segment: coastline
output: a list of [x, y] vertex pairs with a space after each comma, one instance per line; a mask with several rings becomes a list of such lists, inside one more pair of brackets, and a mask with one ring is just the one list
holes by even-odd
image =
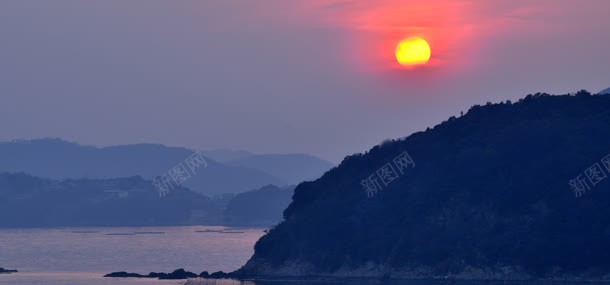
[[228, 274], [233, 278], [246, 281], [263, 281], [267, 280], [274, 281], [286, 280], [295, 281], [339, 281], [343, 282], [364, 281], [440, 281], [463, 282], [525, 282], [529, 284], [541, 282], [598, 283], [610, 283], [610, 271], [601, 269], [590, 269], [586, 271], [576, 273], [572, 272], [563, 272], [559, 269], [544, 276], [538, 276], [530, 274], [518, 266], [506, 266], [484, 267], [465, 266], [461, 272], [440, 274], [438, 269], [423, 266], [394, 269], [383, 266], [370, 264], [357, 268], [344, 268], [331, 272], [315, 271], [311, 265], [300, 266], [295, 263], [287, 266], [273, 267], [267, 264], [256, 266], [257, 272], [252, 271], [253, 267], [250, 263], [240, 269]]
[[437, 285], [439, 281], [449, 282], [452, 284], [490, 284], [490, 282], [510, 282], [513, 284], [545, 284], [558, 282], [571, 284], [596, 283], [601, 283], [605, 284], [610, 283], [610, 278], [606, 279], [584, 279], [579, 277], [567, 278], [545, 278], [523, 279], [505, 278], [507, 279], [491, 278], [486, 279], [471, 277], [445, 277], [437, 276], [427, 277], [423, 276], [399, 277], [378, 278], [372, 277], [342, 277], [320, 276], [251, 276], [249, 277], [213, 278], [195, 278], [187, 279], [185, 285], [192, 285], [209, 284], [208, 281], [231, 280], [236, 280], [242, 282], [277, 282], [281, 281], [292, 282], [326, 282], [352, 284], [362, 284], [359, 282], [375, 283], [377, 282], [385, 284], [404, 284], [402, 283], [393, 283], [406, 281], [413, 282], [420, 282], [424, 284], [432, 283]]

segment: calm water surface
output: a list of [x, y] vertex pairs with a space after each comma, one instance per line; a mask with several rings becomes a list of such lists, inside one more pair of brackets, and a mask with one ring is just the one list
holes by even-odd
[[0, 229], [0, 267], [20, 270], [15, 274], [0, 274], [0, 285], [24, 285], [41, 284], [56, 285], [141, 284], [184, 284], [184, 281], [160, 281], [148, 279], [125, 279], [103, 278], [104, 274], [116, 271], [147, 273], [151, 271], [171, 272], [175, 269], [180, 268], [197, 273], [206, 270], [210, 272], [221, 270], [225, 272], [235, 270], [245, 263], [252, 254], [255, 242], [264, 234], [262, 229], [228, 229], [221, 227], [197, 227], [97, 228], [25, 229]]

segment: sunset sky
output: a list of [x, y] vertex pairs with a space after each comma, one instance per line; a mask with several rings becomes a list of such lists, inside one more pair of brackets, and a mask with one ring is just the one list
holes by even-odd
[[[338, 0], [177, 1], [145, 0], [86, 1], [74, 0], [34, 1], [0, 0], [0, 140], [58, 137], [84, 144], [105, 145], [147, 142], [204, 149], [229, 148], [265, 153], [306, 152], [338, 163], [347, 154], [364, 151], [386, 139], [402, 137], [435, 125], [475, 104], [513, 100], [535, 92], [568, 93], [584, 89], [596, 92], [610, 86], [610, 34], [610, 0], [477, 1], [455, 0], [378, 0], [372, 1]], [[411, 36], [418, 36], [428, 40], [433, 55], [427, 64], [413, 69], [402, 68], [393, 57], [398, 41]]]

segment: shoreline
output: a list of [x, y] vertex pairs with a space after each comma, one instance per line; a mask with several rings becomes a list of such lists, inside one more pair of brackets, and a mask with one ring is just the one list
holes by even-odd
[[529, 284], [537, 284], [541, 283], [548, 284], [548, 282], [556, 282], [576, 284], [587, 283], [610, 283], [610, 279], [593, 279], [571, 278], [545, 278], [523, 279], [501, 279], [461, 278], [427, 277], [393, 277], [385, 278], [363, 277], [319, 277], [315, 276], [301, 277], [292, 277], [286, 276], [280, 277], [262, 276], [254, 277], [204, 278], [200, 277], [187, 279], [185, 285], [196, 284], [191, 282], [210, 280], [235, 280], [245, 282], [249, 281], [253, 282], [260, 281], [271, 281], [276, 282], [280, 281], [293, 282], [301, 282], [305, 281], [318, 282], [345, 282], [349, 284], [352, 282], [378, 282], [382, 283], [391, 282], [410, 281], [435, 282], [444, 281], [454, 283], [462, 283], [466, 284], [479, 283], [489, 284], [491, 282], [507, 282]]
[[104, 276], [106, 278], [146, 278], [162, 280], [174, 279], [175, 280], [188, 280], [184, 285], [195, 284], [199, 284], [194, 282], [213, 280], [235, 280], [243, 282], [250, 281], [254, 282], [259, 281], [276, 281], [299, 282], [305, 281], [318, 282], [344, 282], [348, 283], [355, 282], [393, 282], [408, 281], [435, 282], [444, 281], [454, 283], [462, 283], [473, 284], [471, 283], [507, 282], [531, 284], [554, 282], [571, 283], [575, 284], [582, 283], [610, 283], [610, 274], [600, 278], [584, 278], [575, 276], [555, 277], [534, 277], [521, 275], [507, 278], [485, 277], [464, 274], [448, 276], [430, 275], [432, 276], [407, 276], [403, 275], [389, 276], [341, 276], [319, 275], [293, 276], [286, 275], [282, 276], [274, 275], [250, 275], [236, 274], [236, 272], [225, 273], [221, 271], [210, 273], [204, 271], [200, 274], [196, 274], [182, 269], [178, 269], [170, 273], [154, 272], [144, 275], [136, 273], [118, 272], [109, 273]]

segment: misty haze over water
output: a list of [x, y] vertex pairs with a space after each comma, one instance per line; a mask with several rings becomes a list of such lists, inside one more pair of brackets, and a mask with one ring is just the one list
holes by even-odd
[[80, 285], [115, 284], [155, 284], [159, 283], [184, 284], [185, 280], [171, 281], [102, 278], [102, 276], [113, 271], [123, 271], [147, 273], [151, 271], [166, 272], [182, 267], [187, 270], [199, 273], [204, 270], [213, 271], [231, 271], [240, 267], [252, 255], [254, 242], [264, 233], [262, 229], [256, 228], [248, 229], [230, 230], [223, 234], [224, 227], [214, 227], [195, 226], [191, 227], [83, 228], [39, 229], [0, 229], [0, 261], [6, 268], [18, 268], [20, 272], [16, 274], [0, 274], [0, 285], [19, 285], [34, 284], [57, 285], [63, 284]]

